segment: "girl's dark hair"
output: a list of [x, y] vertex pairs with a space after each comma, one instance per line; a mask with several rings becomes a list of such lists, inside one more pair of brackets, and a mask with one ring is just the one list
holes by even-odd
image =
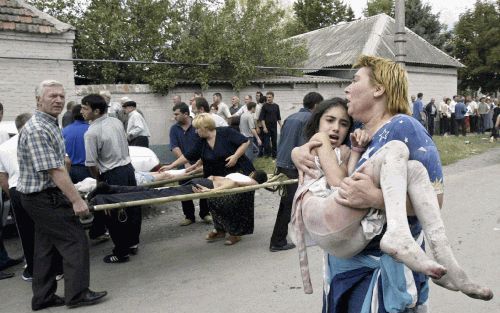
[[[344, 108], [347, 114], [347, 102], [344, 98], [335, 97], [334, 98], [323, 101], [316, 105], [304, 129], [304, 136], [308, 141], [312, 137], [318, 132], [320, 120], [323, 114], [331, 108], [336, 107], [340, 107]], [[349, 128], [348, 135], [351, 131], [353, 126], [353, 120], [351, 116], [349, 116], [350, 127]], [[347, 135], [342, 144], [346, 144], [349, 139]]]

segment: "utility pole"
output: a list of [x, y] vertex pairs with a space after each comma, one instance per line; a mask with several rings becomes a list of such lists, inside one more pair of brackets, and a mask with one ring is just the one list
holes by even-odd
[[406, 51], [405, 45], [406, 39], [405, 40], [406, 35], [405, 28], [405, 0], [395, 0], [395, 37], [394, 41], [396, 50], [395, 57], [395, 61], [403, 66], [405, 65]]

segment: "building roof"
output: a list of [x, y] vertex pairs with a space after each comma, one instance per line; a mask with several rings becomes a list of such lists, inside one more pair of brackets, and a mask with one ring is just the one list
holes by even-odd
[[[341, 23], [292, 37], [292, 38], [305, 40], [309, 53], [308, 59], [304, 65], [305, 68], [316, 69], [352, 66], [361, 54], [372, 55], [394, 59], [396, 50], [394, 42], [395, 20], [384, 13], [374, 16], [346, 23]], [[426, 41], [406, 27], [406, 63], [410, 64], [437, 67], [464, 67], [461, 63]], [[308, 70], [309, 74], [317, 70]]]
[[[350, 80], [341, 78], [323, 76], [305, 75], [303, 76], [272, 76], [260, 78], [253, 79], [249, 80], [249, 84], [290, 84], [297, 83], [301, 84], [312, 83], [324, 84], [333, 83], [337, 83], [350, 82]], [[176, 85], [182, 85], [197, 84], [199, 83], [193, 80], [188, 80], [180, 79], [176, 81]], [[208, 83], [212, 85], [221, 84], [231, 84], [231, 81], [227, 80], [223, 80], [211, 79]]]
[[62, 22], [41, 11], [21, 0], [0, 0], [0, 31], [10, 31], [34, 33], [49, 34], [59, 34], [75, 29], [70, 25]]

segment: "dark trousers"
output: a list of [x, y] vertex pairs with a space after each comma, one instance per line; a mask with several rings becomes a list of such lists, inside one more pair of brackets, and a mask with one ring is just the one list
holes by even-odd
[[459, 129], [461, 130], [461, 134], [464, 136], [466, 136], [466, 134], [465, 119], [463, 118], [461, 119], [456, 119], [455, 121], [456, 127], [456, 131], [455, 135], [458, 136], [459, 134]]
[[91, 174], [88, 168], [84, 165], [79, 165], [75, 164], [77, 165], [71, 165], [71, 168], [69, 174], [73, 184], [75, 184], [83, 180], [88, 177], [91, 177]]
[[428, 117], [427, 124], [428, 122], [428, 132], [430, 136], [433, 136], [434, 134], [434, 116], [433, 116], [429, 114]]
[[[187, 201], [181, 201], [182, 209], [186, 219], [191, 219], [189, 220], [195, 221], [195, 209], [194, 202], [191, 200]], [[200, 209], [199, 214], [200, 218], [204, 218], [205, 216], [209, 214], [208, 206], [207, 203], [206, 199], [200, 199], [199, 202]], [[183, 181], [179, 181], [179, 184], [182, 185], [190, 181], [191, 180], [185, 180]]]
[[255, 142], [255, 143], [258, 147], [258, 157], [262, 157], [264, 154], [264, 135], [263, 128], [261, 127], [259, 127], [259, 133], [258, 135], [262, 143], [262, 145], [258, 146], [257, 143], [256, 139]]
[[89, 247], [87, 237], [83, 228], [74, 212], [70, 202], [58, 188], [50, 188], [43, 191], [29, 194], [21, 194], [21, 203], [33, 220], [35, 227], [34, 269], [32, 287], [33, 291], [32, 308], [35, 309], [48, 302], [57, 289], [57, 283], [55, 279], [57, 273], [57, 260], [62, 256], [65, 284], [65, 300], [66, 304], [72, 300], [76, 300], [89, 286]]
[[129, 141], [129, 146], [139, 146], [149, 148], [149, 141], [148, 137], [144, 136], [139, 136]]
[[[285, 194], [281, 197], [280, 202], [279, 208], [270, 242], [270, 246], [283, 246], [287, 244], [288, 225], [290, 221], [293, 201], [294, 196], [298, 186], [297, 182], [289, 185], [285, 185]], [[286, 175], [290, 179], [294, 179], [298, 178], [298, 173], [296, 169], [289, 169], [285, 168], [277, 167], [277, 174], [282, 173]]]
[[273, 157], [271, 158], [276, 158], [277, 154], [277, 128], [267, 128], [268, 132], [269, 133], [264, 133], [264, 155], [269, 156]]
[[21, 194], [14, 188], [9, 188], [10, 198], [10, 202], [16, 223], [22, 246], [27, 266], [27, 271], [31, 274], [33, 274], [34, 245], [35, 231], [34, 224], [32, 219], [24, 208], [21, 201]]
[[[120, 210], [111, 210], [109, 215], [105, 215], [105, 222], [110, 234], [110, 236], [115, 246], [112, 253], [120, 257], [127, 256], [129, 253], [129, 247], [139, 244], [139, 237], [141, 229], [142, 217], [141, 207], [131, 207]], [[129, 164], [115, 168], [100, 175], [103, 182], [105, 182], [111, 185], [136, 186], [137, 184], [135, 178], [133, 165]]]
[[480, 114], [479, 127], [478, 132], [482, 134], [484, 133], [486, 129], [485, 126], [487, 122], [487, 114]]
[[449, 120], [447, 116], [445, 116], [440, 118], [440, 134], [443, 135], [448, 132], [449, 132]]
[[478, 128], [477, 127], [477, 123], [478, 117], [475, 115], [471, 115], [469, 116], [470, 120], [470, 130], [471, 134], [473, 132], [477, 132]]
[[450, 134], [454, 134], [453, 135], [457, 134], [456, 128], [455, 113], [451, 113], [450, 122]]

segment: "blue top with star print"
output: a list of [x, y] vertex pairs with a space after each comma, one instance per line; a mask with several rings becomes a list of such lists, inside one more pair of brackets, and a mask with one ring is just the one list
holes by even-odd
[[358, 162], [357, 169], [370, 157], [384, 145], [388, 142], [394, 140], [398, 140], [405, 143], [409, 150], [410, 154], [409, 159], [421, 162], [427, 170], [432, 183], [438, 193], [442, 193], [443, 189], [443, 176], [441, 162], [437, 148], [426, 130], [419, 121], [409, 116], [400, 114], [395, 116], [378, 130], [373, 136], [372, 140], [368, 146], [366, 151]]

